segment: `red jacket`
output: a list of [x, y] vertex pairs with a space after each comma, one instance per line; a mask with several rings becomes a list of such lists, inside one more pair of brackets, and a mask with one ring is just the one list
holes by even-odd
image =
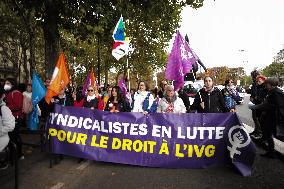
[[6, 94], [5, 99], [6, 104], [12, 112], [13, 116], [17, 119], [18, 118], [24, 118], [23, 107], [23, 96], [21, 92], [17, 90], [13, 90]]

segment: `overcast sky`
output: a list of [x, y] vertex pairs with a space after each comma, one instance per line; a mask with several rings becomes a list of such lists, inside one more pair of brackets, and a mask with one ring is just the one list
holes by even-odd
[[204, 6], [196, 10], [189, 7], [185, 8], [182, 13], [182, 21], [180, 31], [182, 35], [188, 34], [191, 47], [192, 47], [207, 67], [222, 66], [234, 67], [241, 66], [245, 68], [247, 74], [255, 68], [262, 68], [268, 65], [273, 61], [273, 57], [283, 48], [284, 44], [284, 0], [205, 0]]

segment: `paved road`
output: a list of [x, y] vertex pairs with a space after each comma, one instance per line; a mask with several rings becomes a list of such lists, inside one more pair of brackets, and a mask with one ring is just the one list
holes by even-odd
[[[250, 177], [243, 177], [235, 170], [229, 166], [223, 166], [213, 167], [206, 169], [174, 169], [152, 168], [117, 164], [91, 161], [78, 163], [78, 159], [71, 157], [64, 157], [60, 164], [55, 165], [53, 168], [49, 168], [49, 163], [48, 154], [41, 152], [39, 148], [34, 148], [31, 152], [25, 155], [25, 159], [20, 161], [20, 188], [29, 189], [37, 189], [41, 188], [52, 189], [101, 189], [131, 189], [135, 188], [140, 189], [181, 189], [188, 188], [192, 189], [199, 188], [216, 188], [220, 189], [235, 188], [275, 188], [284, 189], [284, 164], [283, 160], [277, 159], [266, 159], [258, 155], [256, 157], [253, 169], [253, 175]], [[12, 187], [12, 170], [10, 169], [4, 171], [0, 171], [0, 189], [7, 189]], [[245, 104], [238, 106], [239, 117], [248, 125], [251, 125], [250, 117], [250, 113]], [[257, 154], [263, 153], [263, 150], [257, 148]]]

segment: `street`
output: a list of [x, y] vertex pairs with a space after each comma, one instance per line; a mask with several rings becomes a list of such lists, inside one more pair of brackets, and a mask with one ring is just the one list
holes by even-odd
[[[34, 148], [26, 147], [25, 159], [19, 161], [19, 188], [28, 189], [36, 189], [40, 188], [53, 189], [71, 189], [88, 188], [97, 189], [101, 188], [108, 189], [116, 188], [131, 189], [135, 188], [142, 189], [168, 189], [191, 188], [284, 188], [284, 166], [283, 159], [278, 158], [274, 159], [267, 159], [258, 155], [265, 151], [257, 147], [257, 154], [253, 169], [253, 173], [251, 177], [243, 177], [232, 167], [228, 165], [224, 166], [213, 167], [205, 169], [176, 169], [154, 168], [143, 167], [110, 163], [90, 161], [84, 161], [79, 163], [78, 158], [64, 156], [60, 163], [55, 165], [49, 169], [49, 158], [48, 154], [44, 152], [40, 152], [40, 148]], [[237, 112], [241, 120], [247, 125], [252, 126], [251, 112], [247, 107], [249, 97], [246, 95], [244, 104], [238, 106]], [[13, 168], [0, 171], [0, 175], [1, 189], [13, 188]], [[28, 137], [23, 139], [29, 140]]]

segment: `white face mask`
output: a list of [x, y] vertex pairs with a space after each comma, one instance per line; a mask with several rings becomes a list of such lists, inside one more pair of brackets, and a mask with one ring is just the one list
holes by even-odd
[[7, 91], [11, 90], [12, 86], [7, 84], [4, 85], [4, 90]]

